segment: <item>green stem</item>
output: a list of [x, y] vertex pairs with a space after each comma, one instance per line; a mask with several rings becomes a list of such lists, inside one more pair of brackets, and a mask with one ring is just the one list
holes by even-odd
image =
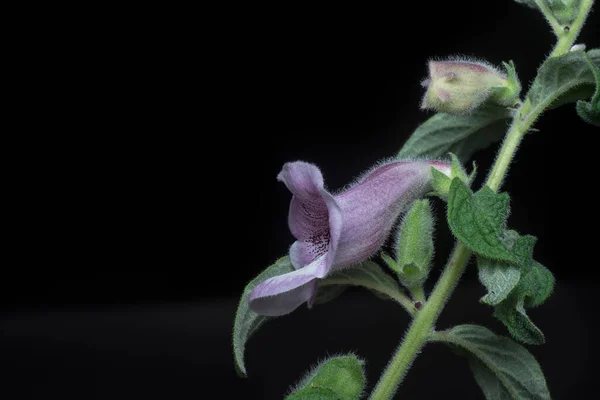
[[463, 273], [472, 252], [459, 242], [429, 299], [421, 311], [417, 312], [412, 324], [397, 352], [379, 381], [371, 396], [371, 400], [390, 399], [394, 394], [403, 377], [426, 340], [444, 304]]
[[486, 183], [492, 190], [497, 191], [501, 185], [514, 155], [522, 138], [533, 122], [541, 112], [541, 110], [537, 115], [529, 114], [527, 119], [523, 121], [519, 118], [515, 118], [505, 137], [503, 144], [492, 169], [489, 175]]
[[545, 0], [534, 0], [536, 4], [547, 20], [548, 21], [557, 37], [559, 37], [563, 32], [563, 28], [559, 22], [555, 18], [552, 12], [549, 8]]
[[423, 286], [422, 285], [411, 289], [411, 292], [415, 301], [418, 301], [424, 304], [426, 302], [426, 298], [424, 292]]
[[[550, 56], [551, 57], [559, 56], [568, 52], [575, 42], [591, 8], [595, 0], [582, 0], [579, 9], [578, 15], [568, 27], [568, 29], [562, 28], [560, 32], [557, 33], [558, 41]], [[546, 16], [547, 14], [542, 10]]]

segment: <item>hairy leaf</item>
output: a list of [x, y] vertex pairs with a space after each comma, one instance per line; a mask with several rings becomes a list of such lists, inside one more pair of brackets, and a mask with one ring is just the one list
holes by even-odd
[[328, 359], [321, 363], [307, 374], [296, 387], [293, 393], [285, 398], [288, 400], [315, 400], [319, 399], [328, 400], [358, 400], [364, 388], [366, 381], [364, 373], [364, 361], [360, 360], [357, 356], [350, 354], [351, 355], [333, 357]]
[[590, 62], [596, 65], [600, 64], [600, 49], [592, 49], [587, 54], [583, 51], [572, 51], [564, 55], [548, 59], [540, 68], [537, 76], [531, 87], [528, 98], [531, 102], [531, 109], [540, 107], [545, 108], [555, 108], [561, 105], [589, 98], [592, 94], [596, 84], [596, 80], [593, 71], [590, 66]]
[[596, 88], [595, 87], [595, 92], [590, 102], [582, 101], [578, 101], [576, 105], [576, 109], [579, 116], [585, 121], [596, 126], [600, 126], [600, 63], [599, 61], [600, 57], [595, 58], [596, 62], [595, 63], [590, 55], [594, 55], [596, 53], [600, 53], [600, 49], [596, 49], [590, 51], [586, 56], [589, 65], [594, 75]]
[[233, 345], [236, 371], [244, 378], [247, 374], [244, 362], [244, 352], [246, 344], [249, 339], [253, 334], [269, 317], [257, 314], [249, 308], [248, 302], [248, 298], [253, 289], [262, 282], [272, 277], [294, 271], [288, 256], [278, 260], [255, 278], [246, 286], [240, 300], [236, 314], [233, 333]]
[[491, 144], [500, 140], [503, 136], [510, 113], [506, 108], [490, 104], [482, 107], [467, 115], [455, 115], [440, 113], [434, 115], [418, 127], [407, 141], [398, 154], [397, 158], [438, 158], [449, 152], [454, 153], [463, 162], [467, 162], [475, 151], [485, 148]]
[[478, 257], [478, 273], [480, 282], [485, 286], [488, 292], [480, 301], [489, 305], [495, 305], [506, 299], [514, 287], [518, 284], [520, 276], [520, 270], [518, 266], [503, 262], [488, 259], [484, 257]]
[[476, 325], [459, 325], [447, 331], [440, 332], [433, 335], [432, 341], [441, 341], [457, 346], [466, 351], [474, 377], [488, 400], [543, 400], [550, 399], [550, 394], [542, 371], [536, 360], [525, 348], [508, 338], [496, 334], [484, 327]]
[[503, 242], [505, 222], [508, 215], [509, 197], [507, 193], [497, 194], [486, 186], [474, 195], [467, 185], [458, 178], [454, 178], [451, 184], [448, 200], [448, 221], [453, 234], [467, 246], [476, 253], [491, 259], [516, 262], [516, 258]]
[[536, 238], [532, 236], [520, 236], [517, 232], [504, 230], [509, 211], [509, 197], [507, 193], [497, 193], [485, 186], [477, 192], [473, 194], [469, 187], [458, 178], [454, 178], [451, 184], [448, 199], [447, 218], [452, 232], [457, 238], [478, 255], [489, 259], [502, 261], [522, 266], [530, 263]]
[[534, 261], [521, 271], [521, 278], [517, 285], [506, 299], [497, 305], [494, 312], [494, 316], [502, 321], [514, 338], [524, 343], [533, 344], [544, 344], [545, 338], [541, 331], [531, 320], [527, 314], [525, 307], [534, 307], [540, 305], [549, 297], [553, 290], [554, 286], [554, 278], [551, 272], [541, 264]]

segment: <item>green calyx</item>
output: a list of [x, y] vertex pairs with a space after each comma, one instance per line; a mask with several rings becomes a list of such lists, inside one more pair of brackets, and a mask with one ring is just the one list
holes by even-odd
[[503, 65], [507, 73], [507, 79], [504, 86], [493, 88], [493, 93], [491, 97], [492, 101], [500, 105], [511, 107], [517, 106], [519, 103], [519, 97], [521, 90], [521, 85], [518, 79], [513, 61], [511, 60], [509, 63], [503, 62]]
[[421, 286], [428, 276], [434, 251], [433, 238], [434, 221], [428, 199], [415, 201], [405, 217], [400, 227], [398, 237], [397, 236], [395, 260], [386, 254], [382, 254], [383, 260], [390, 268], [396, 272], [402, 284], [412, 291], [421, 287]]
[[457, 157], [452, 153], [450, 153], [451, 159], [451, 172], [450, 177], [439, 171], [434, 168], [431, 169], [432, 173], [432, 180], [433, 194], [445, 200], [447, 199], [450, 189], [451, 183], [454, 178], [458, 178], [467, 185], [470, 185], [475, 175], [476, 171], [475, 165], [470, 175], [467, 174]]

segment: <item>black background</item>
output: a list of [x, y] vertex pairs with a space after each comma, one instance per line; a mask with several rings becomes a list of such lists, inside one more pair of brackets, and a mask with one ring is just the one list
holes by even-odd
[[[286, 252], [293, 239], [286, 224], [290, 193], [274, 179], [285, 161], [304, 160], [318, 164], [330, 189], [338, 190], [380, 159], [393, 156], [416, 127], [432, 114], [418, 110], [428, 58], [460, 54], [482, 58], [497, 65], [512, 58], [524, 86], [531, 82], [542, 59], [552, 49], [553, 37], [540, 15], [511, 1], [412, 3], [410, 8], [366, 6], [312, 7], [299, 3], [236, 11], [207, 33], [172, 41], [142, 61], [129, 57], [141, 91], [134, 97], [120, 98], [121, 92], [134, 92], [117, 73], [121, 89], [108, 99], [84, 97], [102, 112], [83, 115], [75, 136], [58, 135], [36, 149], [45, 157], [28, 156], [19, 164], [28, 179], [10, 194], [16, 208], [8, 210], [18, 223], [11, 225], [2, 284], [3, 303], [0, 318], [0, 365], [4, 398], [70, 398], [99, 399], [144, 398], [224, 398], [279, 399], [318, 359], [351, 351], [366, 359], [368, 390], [372, 388], [410, 322], [400, 307], [355, 288], [335, 301], [309, 310], [301, 308], [264, 326], [247, 345], [248, 380], [236, 377], [231, 351], [231, 333], [237, 301], [246, 283]], [[534, 256], [556, 274], [557, 286], [549, 302], [529, 313], [547, 337], [547, 344], [530, 348], [544, 369], [554, 399], [586, 398], [595, 362], [597, 262], [593, 254], [597, 237], [596, 174], [598, 129], [579, 120], [571, 104], [545, 114], [535, 126], [539, 131], [525, 137], [503, 188], [511, 194], [511, 228], [539, 237]], [[464, 360], [436, 344], [425, 347], [397, 395], [403, 398], [482, 398]], [[491, 317], [492, 310], [476, 301], [485, 293], [471, 267], [438, 322], [439, 330], [461, 323], [479, 323], [506, 335], [505, 328]], [[453, 243], [443, 220], [443, 203], [435, 202], [438, 218], [436, 262], [429, 285], [435, 281]], [[579, 39], [591, 48], [598, 46], [596, 11]], [[482, 181], [496, 153], [496, 146], [475, 154]]]

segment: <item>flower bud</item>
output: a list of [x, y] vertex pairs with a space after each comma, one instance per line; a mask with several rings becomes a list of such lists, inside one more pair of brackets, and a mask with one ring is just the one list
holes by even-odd
[[421, 109], [429, 109], [452, 114], [467, 114], [477, 108], [490, 98], [497, 103], [504, 105], [511, 106], [516, 103], [520, 87], [512, 64], [504, 64], [509, 74], [503, 73], [487, 63], [479, 61], [453, 59], [445, 61], [429, 61], [429, 77], [421, 83], [427, 90], [422, 100]]
[[433, 255], [433, 227], [434, 221], [428, 200], [418, 200], [413, 203], [411, 208], [406, 215], [399, 229], [396, 246], [396, 258], [397, 272], [400, 280], [406, 287], [412, 290], [421, 286], [428, 276]]

